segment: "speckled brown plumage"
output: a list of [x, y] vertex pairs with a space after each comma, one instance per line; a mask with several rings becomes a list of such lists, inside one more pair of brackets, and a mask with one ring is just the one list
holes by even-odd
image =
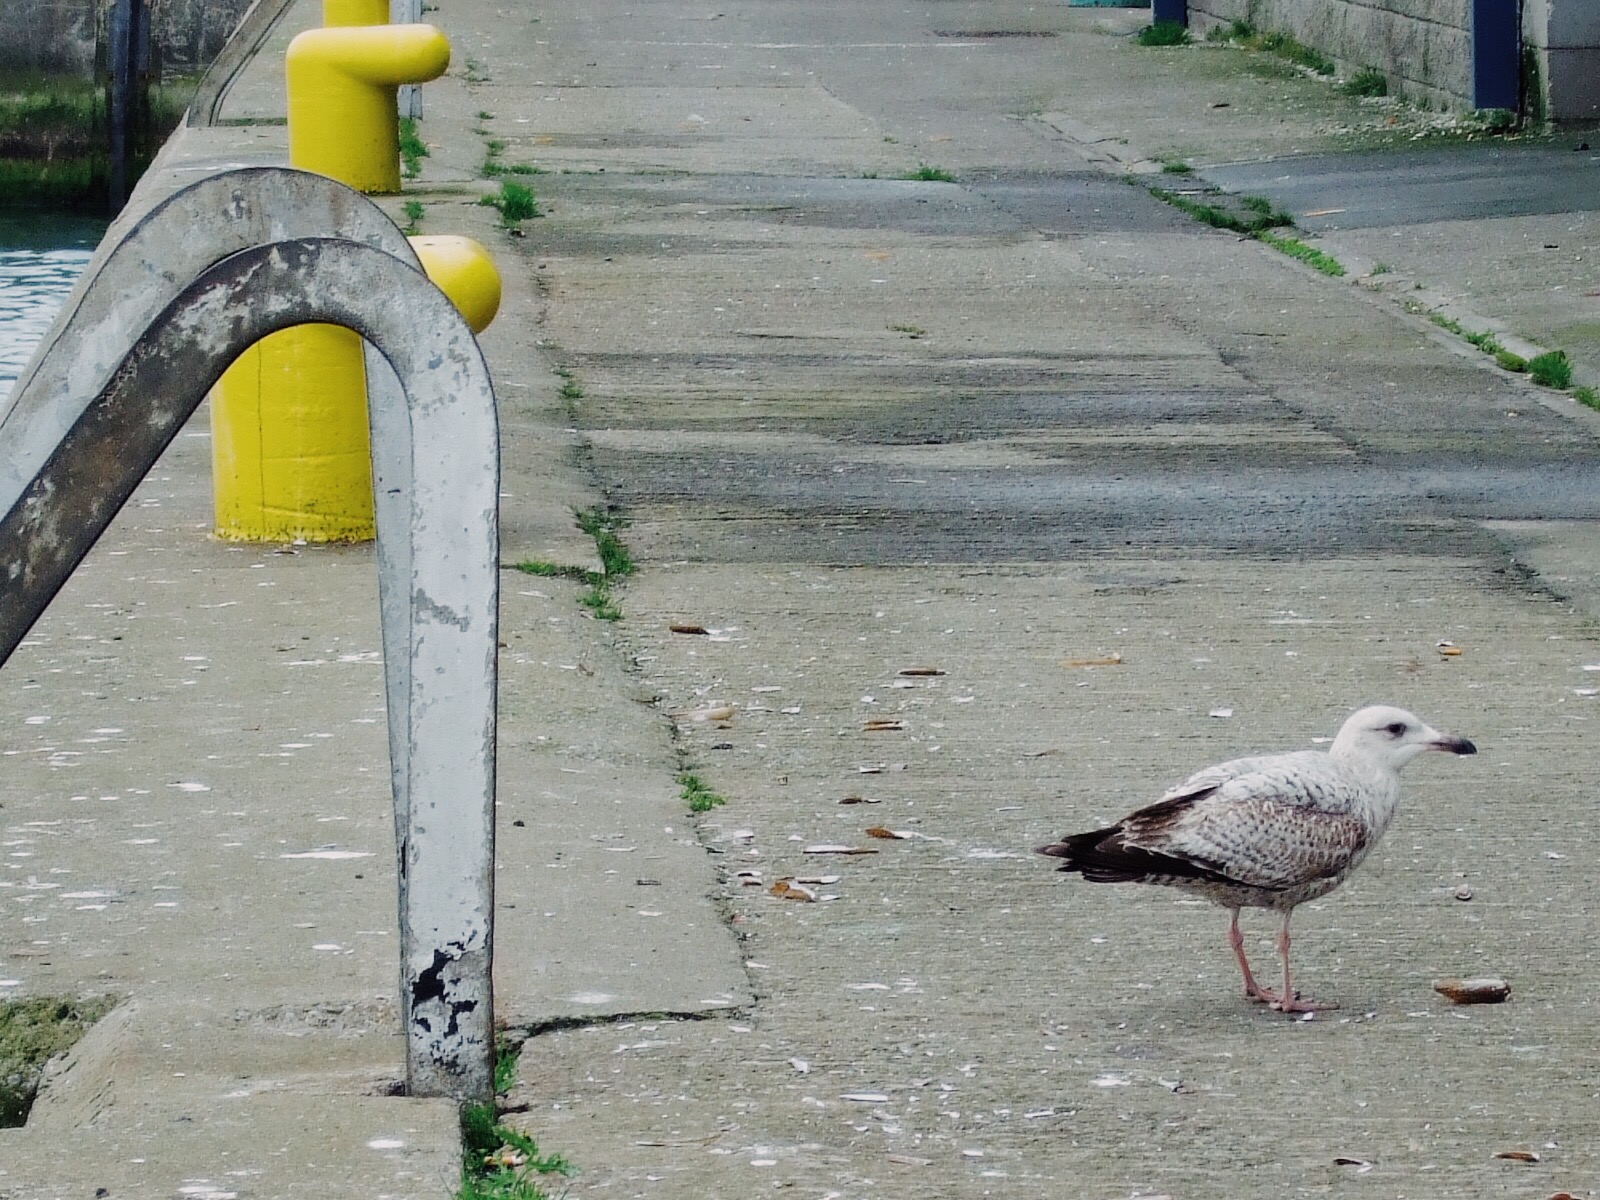
[[[1470, 740], [1442, 735], [1411, 714], [1390, 706], [1362, 709], [1346, 721], [1328, 752], [1304, 751], [1231, 760], [1199, 771], [1154, 803], [1107, 827], [1068, 836], [1037, 851], [1063, 860], [1060, 869], [1097, 883], [1135, 882], [1182, 888], [1230, 909], [1229, 939], [1244, 978], [1247, 995], [1285, 1011], [1300, 1012], [1333, 1006], [1302, 1000], [1289, 988], [1288, 921], [1294, 906], [1332, 891], [1360, 864], [1389, 826], [1399, 797], [1398, 771], [1417, 754], [1430, 749], [1459, 754], [1476, 753]], [[1284, 985], [1277, 994], [1257, 984], [1250, 971], [1237, 925], [1240, 908], [1270, 908], [1282, 914], [1278, 941]]]

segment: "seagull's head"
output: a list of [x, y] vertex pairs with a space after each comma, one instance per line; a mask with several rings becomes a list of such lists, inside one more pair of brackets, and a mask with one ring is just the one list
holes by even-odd
[[1359, 710], [1344, 723], [1331, 748], [1331, 753], [1336, 757], [1361, 760], [1397, 772], [1419, 754], [1429, 749], [1459, 755], [1475, 754], [1478, 750], [1470, 740], [1441, 733], [1410, 712], [1391, 706], [1373, 706]]

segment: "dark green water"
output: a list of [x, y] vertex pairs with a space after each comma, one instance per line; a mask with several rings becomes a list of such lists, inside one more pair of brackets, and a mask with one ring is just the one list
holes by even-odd
[[105, 230], [105, 222], [75, 217], [30, 214], [26, 216], [0, 216], [0, 399], [8, 394], [17, 376], [26, 365], [88, 261]]

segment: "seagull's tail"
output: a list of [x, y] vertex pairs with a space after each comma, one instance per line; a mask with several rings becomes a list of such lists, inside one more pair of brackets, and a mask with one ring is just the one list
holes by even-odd
[[1037, 853], [1064, 860], [1058, 869], [1067, 873], [1079, 873], [1088, 881], [1100, 883], [1129, 882], [1143, 880], [1149, 873], [1148, 864], [1139, 857], [1130, 856], [1119, 836], [1123, 831], [1121, 825], [1066, 836], [1060, 841], [1035, 848]]

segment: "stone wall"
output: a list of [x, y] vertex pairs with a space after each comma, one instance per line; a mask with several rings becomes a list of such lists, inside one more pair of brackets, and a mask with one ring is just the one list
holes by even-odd
[[1191, 24], [1199, 35], [1211, 26], [1244, 20], [1260, 31], [1284, 32], [1334, 59], [1343, 74], [1369, 67], [1383, 71], [1391, 91], [1447, 108], [1470, 107], [1472, 87], [1468, 27], [1470, 0], [1190, 0]]
[[[107, 0], [0, 0], [0, 70], [37, 70], [93, 75], [97, 41], [103, 28]], [[162, 69], [167, 72], [189, 72], [203, 69], [217, 53], [248, 6], [250, 0], [150, 0], [152, 36]]]
[[[1463, 110], [1473, 107], [1470, 23], [1471, 0], [1188, 0], [1191, 25], [1198, 36], [1213, 27], [1243, 20], [1261, 31], [1286, 33], [1333, 59], [1345, 74], [1369, 67], [1383, 71], [1392, 92], [1448, 109]], [[1600, 120], [1600, 4], [1593, 0], [1524, 0], [1522, 37], [1539, 79], [1524, 82], [1539, 86], [1547, 116], [1560, 120]]]

